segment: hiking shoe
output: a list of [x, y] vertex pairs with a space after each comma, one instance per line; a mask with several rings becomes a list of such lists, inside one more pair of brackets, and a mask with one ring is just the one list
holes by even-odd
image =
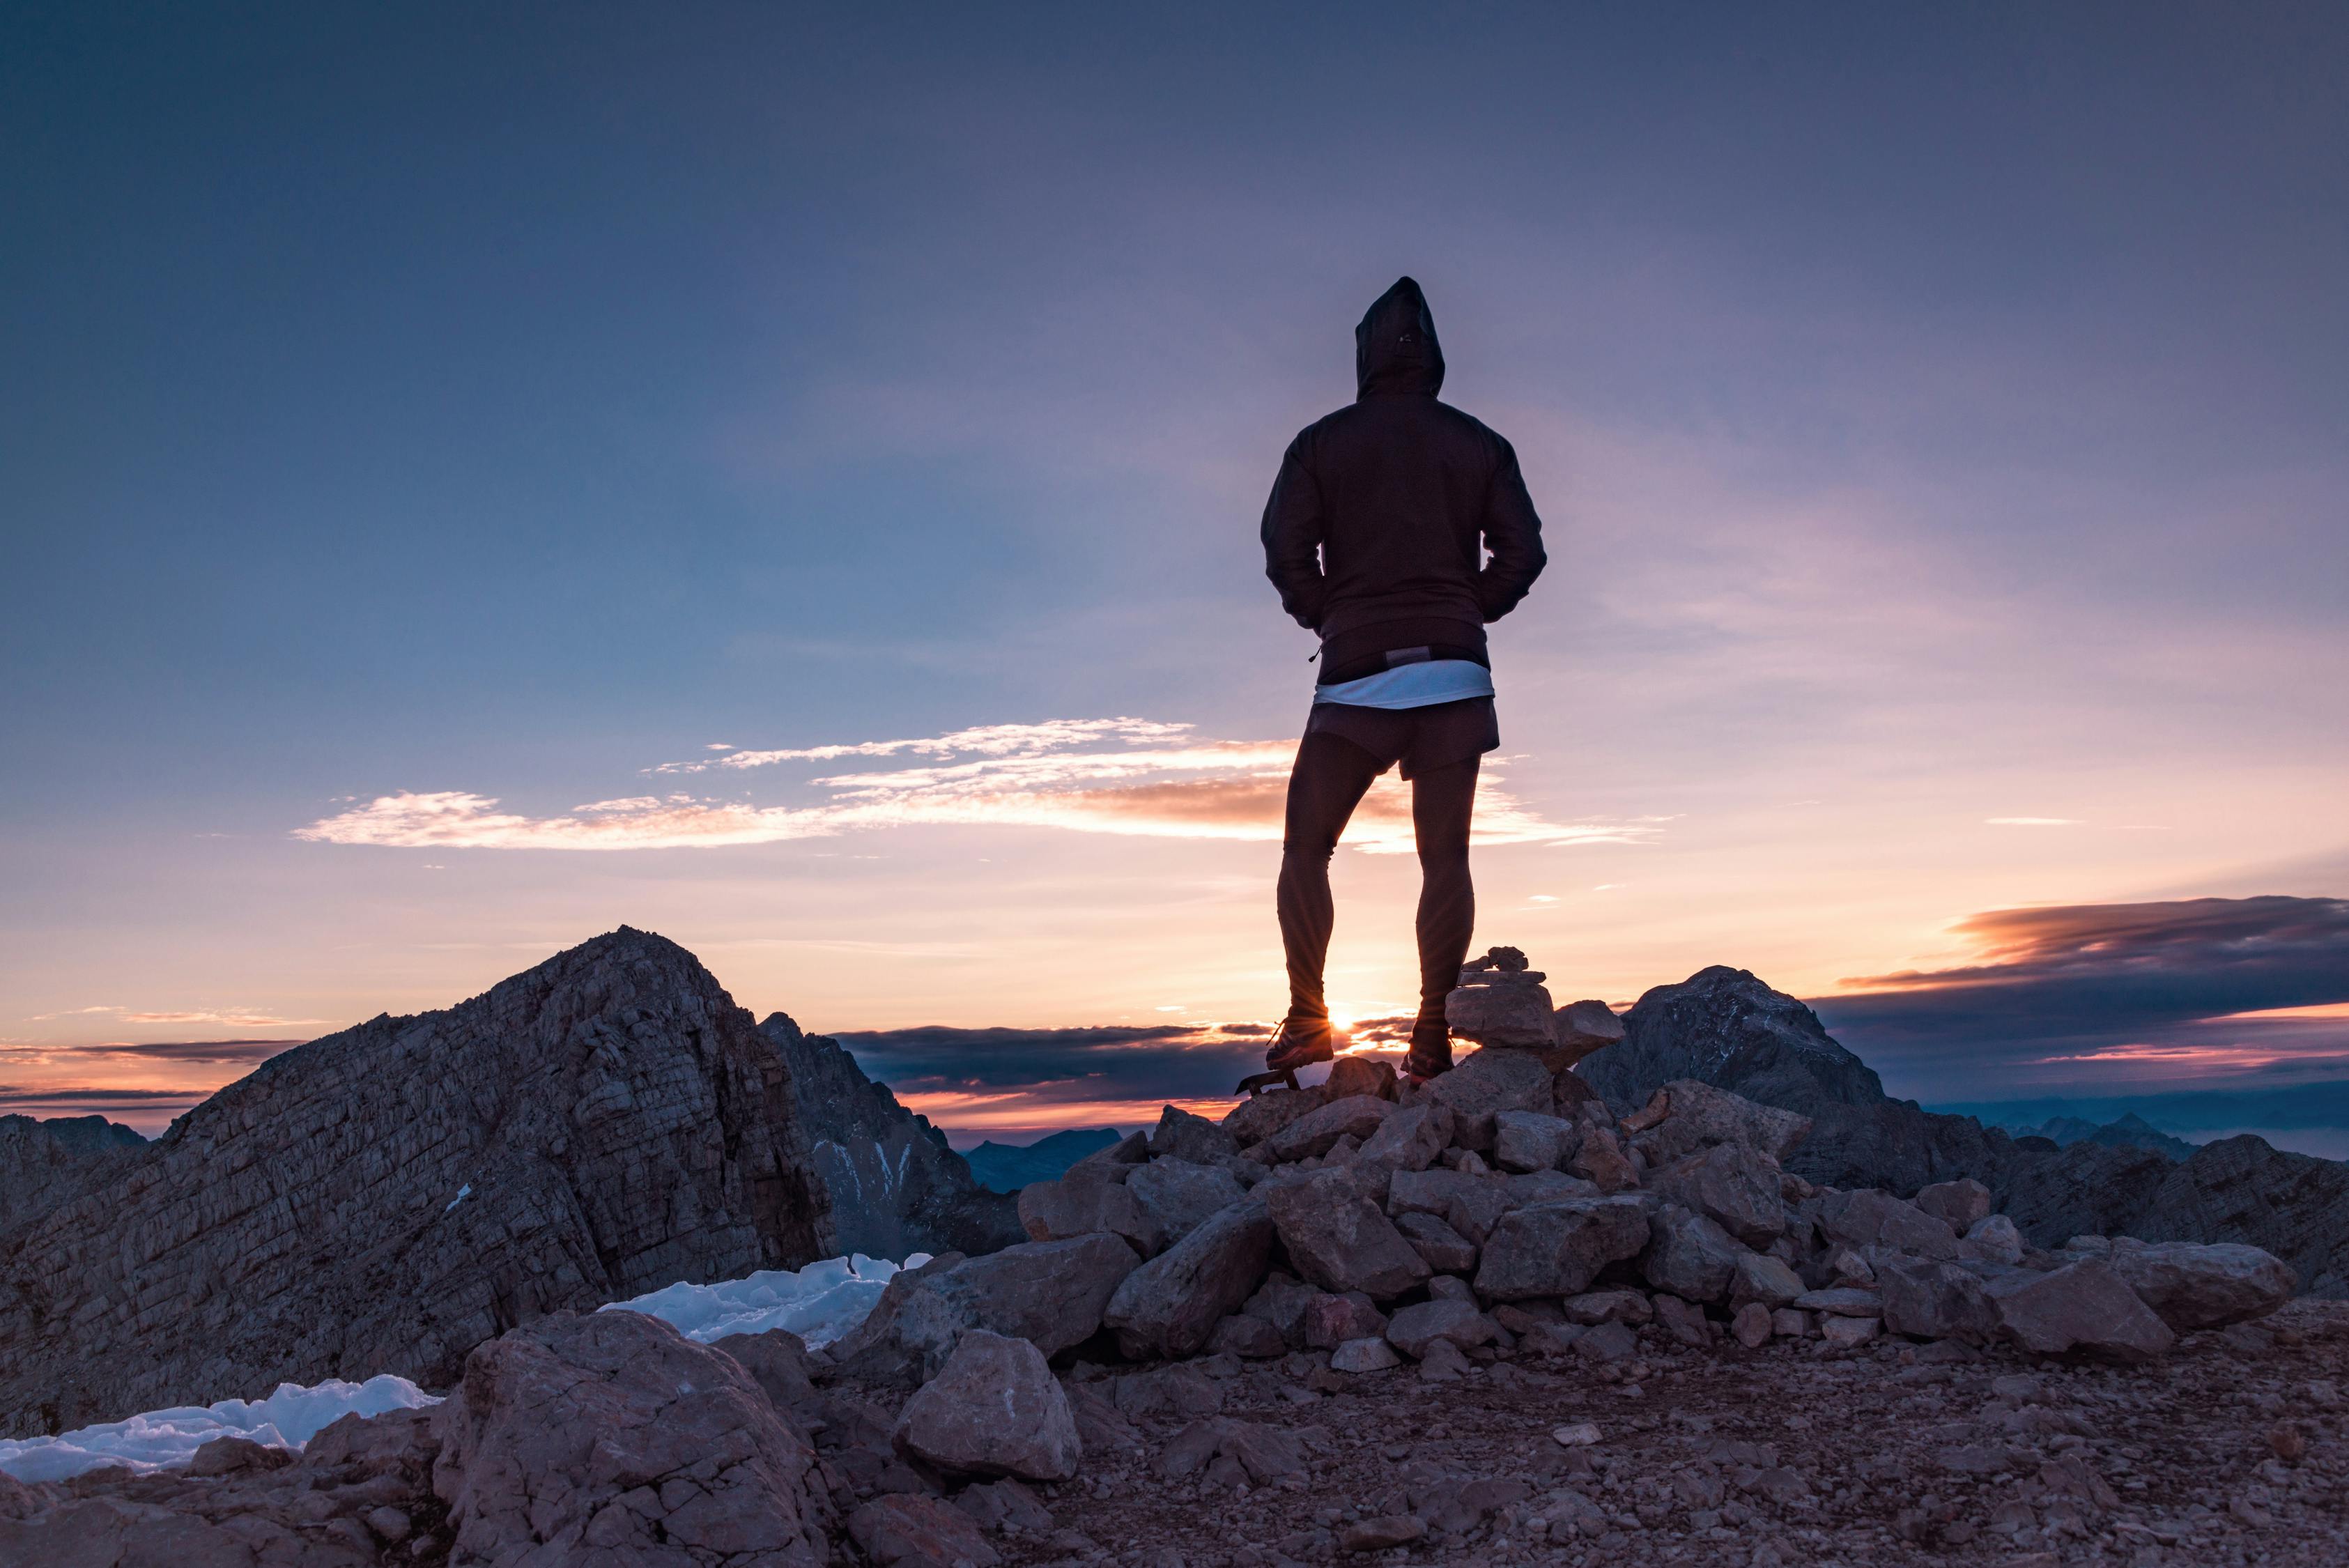
[[1442, 1019], [1422, 1019], [1415, 1023], [1403, 1068], [1404, 1073], [1422, 1084], [1451, 1069], [1454, 1064], [1448, 1026]]
[[1333, 1059], [1333, 1030], [1329, 1019], [1293, 1017], [1284, 1021], [1266, 1054], [1267, 1067], [1269, 1072], [1290, 1072], [1306, 1065]]

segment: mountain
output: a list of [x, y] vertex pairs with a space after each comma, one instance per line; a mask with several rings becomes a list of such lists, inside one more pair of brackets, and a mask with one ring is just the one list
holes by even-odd
[[1877, 1187], [1904, 1197], [1929, 1184], [1970, 1177], [1983, 1183], [2033, 1245], [2053, 1249], [2079, 1234], [2128, 1235], [2147, 1241], [2239, 1241], [2262, 1248], [2294, 1266], [2306, 1293], [2349, 1297], [2349, 1165], [2275, 1149], [2251, 1134], [2194, 1147], [2130, 1116], [2067, 1142], [2033, 1131], [2019, 1138], [1971, 1116], [1934, 1113], [1885, 1095], [1877, 1074], [1829, 1035], [1810, 1008], [1744, 971], [1716, 965], [1681, 983], [1653, 988], [1623, 1015], [1624, 1040], [1587, 1058], [1576, 1068], [1619, 1114], [1638, 1106], [1667, 1081], [1688, 1076], [1813, 1118], [1811, 1134], [1783, 1161], [1787, 1171], [1837, 1189]]
[[104, 1175], [126, 1152], [143, 1147], [147, 1141], [134, 1130], [97, 1116], [40, 1119], [12, 1114], [0, 1116], [0, 1230], [51, 1206]]
[[912, 1251], [986, 1253], [1025, 1241], [1013, 1198], [983, 1189], [966, 1162], [926, 1118], [901, 1106], [888, 1086], [869, 1081], [850, 1053], [831, 1038], [806, 1034], [791, 1018], [778, 1011], [761, 1023], [760, 1033], [789, 1063], [797, 1115], [809, 1137], [814, 1171], [826, 1188], [840, 1250], [903, 1261]]
[[2157, 1151], [2174, 1160], [2190, 1159], [2198, 1146], [2157, 1128], [2132, 1111], [2113, 1122], [2100, 1126], [2078, 1116], [2057, 1116], [2039, 1127], [2013, 1129], [2016, 1137], [2034, 1136], [2045, 1137], [2062, 1148], [2082, 1141], [2115, 1147], [2133, 1147]]
[[690, 953], [658, 936], [623, 928], [557, 956], [452, 1009], [405, 1018], [383, 1016], [278, 1055], [176, 1120], [155, 1142], [109, 1158], [104, 1180], [0, 1228], [0, 1436], [51, 1432], [164, 1406], [265, 1395], [277, 1384], [395, 1373], [446, 1387], [476, 1345], [546, 1314], [626, 1298], [681, 1281], [705, 1282], [800, 1264], [839, 1251], [785, 1061]]
[[1096, 1129], [1063, 1129], [1024, 1146], [1001, 1145], [988, 1140], [968, 1152], [966, 1158], [974, 1176], [986, 1187], [998, 1192], [1015, 1193], [1030, 1183], [1057, 1179], [1078, 1160], [1119, 1140], [1114, 1128]]

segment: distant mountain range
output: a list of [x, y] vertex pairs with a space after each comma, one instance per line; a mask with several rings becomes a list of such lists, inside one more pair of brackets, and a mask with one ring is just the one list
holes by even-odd
[[1094, 1129], [1064, 1129], [1021, 1147], [987, 1141], [964, 1153], [971, 1173], [982, 1185], [997, 1192], [1012, 1193], [1031, 1183], [1057, 1179], [1071, 1165], [1087, 1155], [1116, 1142], [1120, 1135], [1112, 1128]]

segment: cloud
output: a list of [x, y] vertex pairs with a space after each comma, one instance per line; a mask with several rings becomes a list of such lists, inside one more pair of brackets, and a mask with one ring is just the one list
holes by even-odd
[[[385, 794], [297, 829], [295, 836], [314, 842], [404, 847], [598, 850], [718, 847], [765, 844], [906, 826], [1020, 826], [1113, 835], [1277, 841], [1296, 742], [1192, 739], [1187, 725], [1121, 718], [981, 727], [926, 739], [732, 753], [714, 763], [663, 764], [664, 770], [694, 772], [709, 765], [761, 769], [781, 762], [911, 754], [940, 759], [926, 765], [820, 775], [802, 782], [820, 797], [810, 803], [761, 805], [677, 794], [602, 799], [549, 817], [503, 811], [496, 798], [462, 791]], [[1659, 819], [1560, 824], [1547, 820], [1508, 794], [1495, 768], [1479, 781], [1476, 836], [1480, 844], [1633, 844], [1654, 838]], [[1346, 836], [1349, 846], [1371, 853], [1407, 853], [1413, 847], [1407, 790], [1388, 779], [1367, 796]], [[1123, 742], [1123, 749], [1101, 749], [1102, 740]]]
[[43, 1087], [0, 1084], [0, 1110], [13, 1109], [21, 1112], [34, 1106], [59, 1106], [89, 1107], [86, 1110], [60, 1111], [53, 1114], [88, 1114], [100, 1107], [113, 1106], [138, 1108], [174, 1106], [190, 1106], [208, 1097], [212, 1091], [153, 1088], [120, 1088], [98, 1086], [68, 1086]]
[[1981, 950], [1979, 961], [1950, 969], [1899, 971], [1847, 981], [1852, 991], [1813, 1002], [1831, 1029], [1889, 1077], [1941, 1085], [1975, 1100], [2003, 1087], [2281, 1071], [2335, 1071], [2349, 1059], [2349, 1024], [2330, 1011], [2349, 1001], [2349, 899], [2267, 896], [1993, 910], [1961, 921], [1954, 930]]
[[232, 1027], [305, 1027], [327, 1025], [332, 1021], [310, 1018], [285, 1018], [251, 1009], [160, 1011], [136, 1011], [117, 1005], [100, 1005], [34, 1015], [34, 1022], [89, 1015], [112, 1015], [127, 1023], [145, 1024], [216, 1024]]
[[2030, 816], [2001, 816], [1984, 819], [1986, 825], [2010, 826], [2057, 826], [2080, 825], [2079, 819]]
[[66, 1046], [0, 1047], [0, 1057], [35, 1053], [48, 1061], [98, 1059], [153, 1063], [254, 1065], [288, 1050], [304, 1042], [290, 1040], [233, 1040], [225, 1041], [145, 1043], [112, 1042]]

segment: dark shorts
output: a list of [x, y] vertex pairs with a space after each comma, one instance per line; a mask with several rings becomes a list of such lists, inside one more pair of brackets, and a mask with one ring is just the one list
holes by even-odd
[[1322, 702], [1313, 705], [1305, 732], [1331, 734], [1361, 748], [1379, 761], [1381, 769], [1401, 763], [1401, 777], [1409, 780], [1423, 773], [1464, 761], [1499, 747], [1495, 702], [1488, 696], [1413, 708], [1394, 710]]

